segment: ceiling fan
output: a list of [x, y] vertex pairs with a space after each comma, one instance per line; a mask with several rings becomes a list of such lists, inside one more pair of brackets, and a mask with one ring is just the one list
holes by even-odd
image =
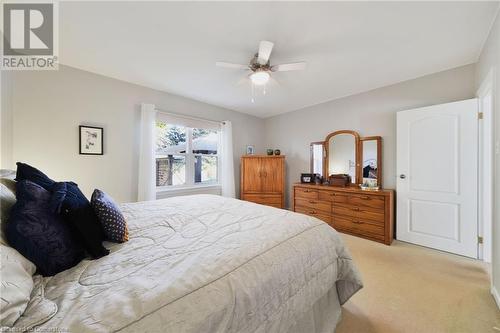
[[306, 62], [298, 62], [285, 64], [271, 65], [269, 60], [274, 44], [268, 41], [260, 41], [258, 53], [251, 59], [248, 65], [237, 64], [225, 62], [216, 62], [216, 66], [226, 68], [244, 70], [249, 70], [252, 72], [248, 75], [253, 85], [265, 85], [271, 77], [271, 72], [278, 72], [287, 71], [302, 70], [306, 68]]

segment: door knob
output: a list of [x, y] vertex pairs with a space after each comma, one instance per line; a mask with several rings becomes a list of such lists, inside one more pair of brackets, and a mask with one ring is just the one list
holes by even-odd
[[402, 174], [398, 177], [401, 179], [405, 179], [406, 177], [406, 175]]

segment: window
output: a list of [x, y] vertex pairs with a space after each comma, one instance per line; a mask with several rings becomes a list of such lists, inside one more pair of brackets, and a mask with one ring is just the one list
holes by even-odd
[[[169, 117], [163, 117], [163, 119], [158, 119], [156, 123], [156, 187], [181, 186], [218, 184], [219, 174], [219, 165], [220, 161], [219, 154], [219, 130], [212, 124], [203, 125], [199, 120], [192, 124], [186, 123], [185, 121], [173, 119]], [[196, 125], [191, 127], [188, 125]]]

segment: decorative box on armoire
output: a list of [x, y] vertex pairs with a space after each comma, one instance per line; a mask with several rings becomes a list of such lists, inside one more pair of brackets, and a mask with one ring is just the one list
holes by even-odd
[[281, 155], [277, 156], [257, 155], [246, 155], [241, 157], [241, 173], [240, 196], [241, 200], [251, 201], [256, 203], [280, 208], [284, 208], [285, 202], [285, 156]]

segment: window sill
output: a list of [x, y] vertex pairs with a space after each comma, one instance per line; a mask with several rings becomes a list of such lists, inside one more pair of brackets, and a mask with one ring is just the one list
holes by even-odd
[[177, 192], [193, 192], [211, 189], [221, 189], [221, 185], [219, 184], [203, 184], [199, 185], [177, 186], [171, 186], [157, 187], [156, 192], [158, 194], [167, 193], [171, 194]]

